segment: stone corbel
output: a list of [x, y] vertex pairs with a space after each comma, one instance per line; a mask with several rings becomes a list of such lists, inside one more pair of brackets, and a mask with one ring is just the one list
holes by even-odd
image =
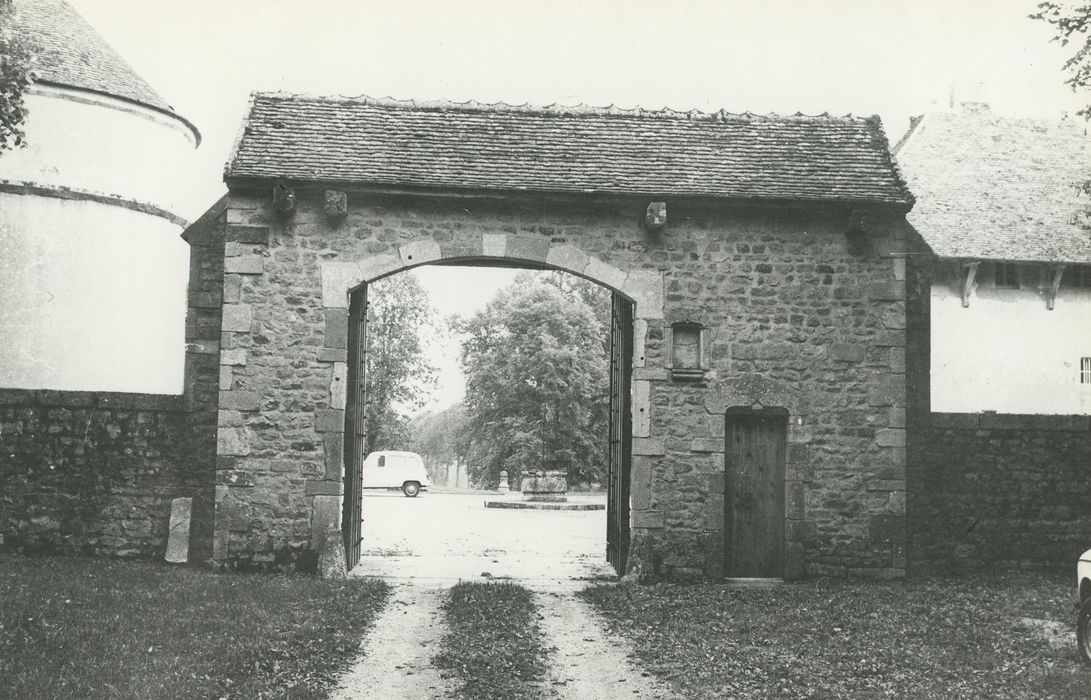
[[962, 289], [961, 293], [962, 299], [962, 306], [965, 308], [970, 306], [970, 297], [975, 287], [975, 280], [976, 274], [980, 261], [964, 261], [960, 263], [960, 280]]
[[1047, 299], [1047, 310], [1054, 310], [1056, 296], [1061, 283], [1065, 269], [1065, 265], [1052, 265], [1047, 268], [1049, 274], [1047, 278], [1047, 287], [1046, 291]]
[[325, 203], [324, 207], [326, 215], [333, 221], [339, 221], [343, 219], [347, 216], [347, 194], [341, 191], [325, 190]]
[[644, 223], [646, 230], [653, 232], [661, 231], [666, 226], [667, 220], [667, 207], [666, 202], [658, 201], [660, 202], [650, 202], [647, 207], [645, 214]]

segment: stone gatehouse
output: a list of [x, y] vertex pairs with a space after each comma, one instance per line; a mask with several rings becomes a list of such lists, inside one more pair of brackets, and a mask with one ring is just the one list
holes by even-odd
[[878, 119], [659, 112], [318, 98], [258, 93], [225, 173], [229, 194], [185, 233], [192, 248], [187, 329], [187, 399], [198, 423], [215, 423], [215, 481], [197, 499], [214, 517], [210, 527], [195, 527], [194, 546], [228, 568], [309, 567], [329, 528], [342, 526], [351, 552], [353, 508], [343, 497], [360, 454], [353, 404], [359, 397], [359, 308], [369, 282], [423, 264], [505, 264], [565, 270], [613, 290], [631, 370], [616, 391], [626, 409], [612, 473], [616, 538], [630, 545], [614, 564], [637, 577], [785, 576], [820, 574], [901, 575], [905, 568], [905, 213], [912, 201], [892, 162]]

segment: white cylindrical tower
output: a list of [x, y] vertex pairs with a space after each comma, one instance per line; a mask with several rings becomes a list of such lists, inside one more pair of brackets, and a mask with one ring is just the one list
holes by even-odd
[[175, 112], [64, 0], [16, 0], [15, 29], [35, 41], [35, 81], [27, 93], [26, 147], [0, 153], [0, 347], [0, 388], [182, 393], [188, 247], [179, 236], [187, 224], [174, 201], [191, 169], [200, 135], [194, 126]]

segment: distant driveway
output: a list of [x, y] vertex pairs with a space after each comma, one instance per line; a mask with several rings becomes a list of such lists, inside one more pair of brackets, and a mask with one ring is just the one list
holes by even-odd
[[[418, 498], [407, 498], [398, 493], [377, 492], [365, 494], [363, 505], [363, 557], [353, 574], [428, 580], [437, 583], [450, 583], [460, 579], [517, 578], [527, 585], [548, 589], [575, 587], [578, 580], [612, 575], [613, 571], [605, 560], [606, 511], [545, 511], [484, 508], [484, 501], [492, 496], [424, 492]], [[575, 500], [605, 503], [604, 495], [571, 497]]]

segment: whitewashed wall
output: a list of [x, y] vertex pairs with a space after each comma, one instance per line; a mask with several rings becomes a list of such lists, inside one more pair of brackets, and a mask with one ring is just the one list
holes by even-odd
[[[184, 361], [185, 296], [189, 249], [180, 238], [182, 226], [168, 219], [115, 204], [50, 196], [0, 192], [0, 377], [0, 387], [164, 393], [181, 393]], [[111, 196], [178, 214], [175, 199], [188, 179], [194, 157], [195, 137], [181, 122], [153, 110], [95, 94], [37, 85], [28, 99], [27, 148], [0, 154], [0, 182], [30, 184], [47, 189], [65, 189]]]
[[962, 305], [961, 289], [953, 263], [938, 263], [931, 294], [931, 402], [933, 412], [988, 412], [1028, 414], [1091, 414], [1091, 385], [1079, 384], [1080, 357], [1091, 357], [1091, 290], [1074, 288], [1061, 284], [1053, 311], [1047, 309], [1044, 274], [1039, 266], [1021, 266], [1021, 289], [998, 289], [993, 286], [990, 263], [982, 263], [977, 286], [966, 309]]

